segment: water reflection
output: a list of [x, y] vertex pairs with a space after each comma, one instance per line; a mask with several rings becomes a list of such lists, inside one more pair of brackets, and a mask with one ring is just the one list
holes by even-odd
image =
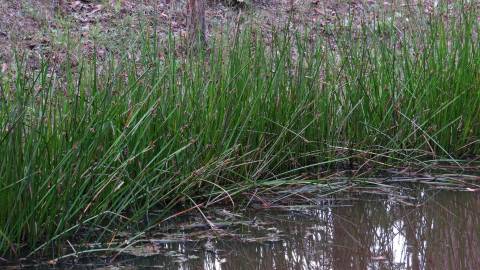
[[233, 237], [213, 238], [182, 243], [156, 244], [160, 255], [116, 261], [116, 267], [177, 269], [346, 269], [480, 269], [480, 193], [440, 192], [426, 195], [422, 198], [425, 202], [415, 206], [407, 206], [376, 197], [366, 197], [359, 201], [352, 202], [350, 206], [333, 207], [321, 210], [281, 211], [265, 210], [249, 213], [250, 218], [255, 217], [270, 224], [261, 229], [256, 229], [241, 227], [232, 229]]

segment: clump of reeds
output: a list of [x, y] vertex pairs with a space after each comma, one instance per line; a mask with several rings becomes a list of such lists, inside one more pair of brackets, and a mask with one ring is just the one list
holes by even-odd
[[447, 24], [432, 18], [426, 29], [405, 29], [401, 33], [391, 24], [365, 26], [356, 30], [340, 28], [334, 41], [320, 38], [312, 41], [307, 34], [295, 34], [279, 31], [268, 42], [253, 30], [238, 33], [233, 39], [213, 40], [209, 50], [199, 50], [185, 56], [177, 56], [173, 37], [162, 47], [147, 33], [136, 46], [122, 58], [112, 57], [99, 64], [96, 59], [83, 59], [75, 68], [68, 60], [60, 68], [62, 73], [55, 73], [47, 61], [36, 71], [24, 69], [20, 60], [14, 76], [0, 75], [0, 254], [15, 256], [38, 251], [63, 242], [67, 237], [80, 236], [84, 239], [104, 239], [120, 228], [140, 229], [156, 221], [144, 219], [152, 209], [160, 210], [163, 218], [179, 205], [198, 203], [200, 199], [213, 203], [268, 181], [270, 185], [296, 181], [302, 173], [342, 162], [369, 162], [377, 165], [422, 163], [431, 160], [455, 160], [480, 154], [480, 56], [477, 18], [471, 14], [464, 14], [456, 23]]

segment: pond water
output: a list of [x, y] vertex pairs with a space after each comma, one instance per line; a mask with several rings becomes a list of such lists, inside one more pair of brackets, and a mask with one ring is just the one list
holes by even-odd
[[[217, 230], [212, 230], [196, 223], [187, 226], [181, 225], [183, 229], [170, 234], [158, 233], [149, 240], [136, 245], [135, 249], [125, 250], [129, 255], [118, 257], [112, 264], [100, 266], [97, 262], [63, 266], [68, 269], [480, 269], [480, 192], [425, 192], [418, 195], [420, 200], [411, 200], [385, 197], [366, 196], [338, 201], [333, 206], [313, 207], [287, 207], [287, 209], [265, 209], [245, 212], [231, 217], [231, 222], [216, 223]], [[212, 223], [216, 222], [214, 217], [208, 215]]]

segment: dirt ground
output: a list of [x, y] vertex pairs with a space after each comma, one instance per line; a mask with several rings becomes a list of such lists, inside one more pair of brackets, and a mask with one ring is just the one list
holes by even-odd
[[[66, 0], [59, 6], [54, 6], [57, 1], [49, 0], [26, 0], [20, 1], [0, 0], [0, 67], [3, 72], [11, 68], [15, 52], [26, 52], [32, 60], [31, 64], [38, 67], [38, 60], [43, 56], [55, 61], [60, 61], [65, 57], [67, 46], [74, 47], [80, 55], [91, 54], [94, 45], [100, 55], [119, 47], [141, 30], [141, 26], [146, 24], [155, 25], [160, 37], [164, 37], [167, 32], [172, 31], [174, 35], [182, 37], [186, 32], [186, 0], [84, 0], [80, 1]], [[218, 31], [228, 25], [248, 22], [258, 25], [262, 30], [267, 32], [276, 27], [282, 27], [288, 21], [297, 26], [307, 26], [321, 32], [326, 30], [330, 24], [351, 18], [372, 20], [380, 15], [379, 11], [393, 11], [393, 16], [404, 16], [407, 20], [413, 13], [405, 14], [405, 10], [420, 10], [420, 16], [431, 14], [439, 5], [437, 0], [391, 0], [387, 1], [373, 0], [242, 0], [243, 4], [231, 4], [233, 0], [207, 0], [206, 20], [208, 25], [207, 37], [211, 37]]]

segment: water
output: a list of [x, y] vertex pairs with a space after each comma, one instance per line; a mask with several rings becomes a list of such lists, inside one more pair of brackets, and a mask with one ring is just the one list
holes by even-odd
[[[124, 256], [117, 258], [113, 265], [86, 264], [65, 267], [69, 269], [480, 269], [480, 193], [454, 192], [432, 192], [420, 195], [420, 201], [412, 203], [397, 199], [373, 196], [364, 196], [357, 200], [344, 200], [334, 206], [321, 209], [303, 208], [284, 210], [269, 209], [246, 212], [232, 220], [249, 220], [214, 231], [195, 226], [174, 233], [157, 235], [133, 249], [127, 251], [138, 256]], [[171, 241], [165, 244], [165, 238], [183, 240], [180, 242]], [[210, 215], [211, 221], [216, 223], [214, 215]]]

